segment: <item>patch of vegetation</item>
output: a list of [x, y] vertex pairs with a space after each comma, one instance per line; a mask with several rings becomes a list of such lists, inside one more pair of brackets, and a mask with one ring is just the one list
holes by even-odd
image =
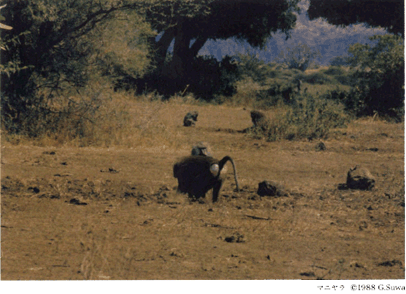
[[299, 74], [294, 77], [297, 79], [303, 80], [302, 81], [313, 85], [316, 84], [324, 85], [325, 84], [337, 84], [337, 81], [332, 77], [322, 72], [313, 72], [315, 73], [307, 74]]
[[325, 74], [333, 76], [342, 75], [343, 75], [347, 72], [341, 67], [337, 66], [332, 66], [326, 69], [321, 71], [322, 72]]
[[300, 44], [298, 45], [281, 51], [278, 57], [278, 61], [286, 66], [290, 69], [296, 69], [304, 72], [307, 69], [312, 65], [314, 65], [317, 58], [320, 57], [320, 52], [317, 51], [311, 48], [306, 44]]
[[284, 139], [290, 140], [305, 139], [311, 140], [320, 138], [327, 139], [332, 129], [345, 127], [351, 118], [344, 110], [344, 106], [339, 102], [331, 100], [323, 99], [307, 94], [296, 97], [290, 107], [286, 107], [275, 117], [271, 121], [266, 127], [258, 128], [252, 130], [248, 135], [258, 138], [264, 138], [268, 141], [276, 141]]
[[405, 97], [404, 86], [404, 42], [402, 38], [392, 35], [378, 35], [369, 39], [378, 41], [374, 46], [359, 44], [355, 44], [349, 48], [350, 57], [348, 62], [357, 69], [353, 77], [357, 81], [346, 99], [346, 107], [355, 112], [358, 116], [371, 115], [377, 113], [391, 117], [398, 121], [404, 120], [404, 101]]

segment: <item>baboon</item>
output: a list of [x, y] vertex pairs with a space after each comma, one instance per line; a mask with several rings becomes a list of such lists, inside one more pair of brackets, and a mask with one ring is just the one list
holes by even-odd
[[357, 164], [354, 168], [350, 168], [350, 169], [347, 174], [347, 181], [346, 183], [348, 188], [353, 189], [367, 190], [371, 190], [375, 185], [375, 178], [374, 178], [369, 170], [358, 165]]
[[295, 82], [297, 90], [297, 91], [295, 92], [300, 93], [301, 89], [302, 81], [300, 79], [296, 79]]
[[208, 143], [206, 142], [199, 142], [194, 146], [193, 147], [191, 153], [192, 156], [199, 156], [197, 155], [206, 156], [212, 156], [211, 153], [211, 149]]
[[266, 128], [270, 121], [268, 117], [263, 113], [259, 111], [254, 110], [250, 113], [253, 125], [253, 128], [261, 127], [262, 128]]
[[197, 111], [192, 111], [194, 112], [188, 112], [185, 116], [183, 121], [183, 125], [187, 127], [190, 126], [194, 126], [196, 121], [197, 121], [198, 113]]
[[239, 186], [237, 177], [237, 173], [234, 161], [231, 157], [226, 156], [220, 160], [220, 161], [212, 157], [197, 155], [199, 156], [189, 156], [183, 158], [174, 165], [173, 170], [174, 177], [178, 179], [178, 191], [182, 193], [187, 193], [189, 198], [195, 197], [196, 199], [203, 198], [210, 189], [213, 189], [212, 201], [213, 203], [218, 200], [219, 192], [224, 180], [221, 176], [221, 171], [228, 160], [233, 164], [234, 175], [237, 191], [239, 191]]
[[293, 92], [293, 91], [292, 87], [290, 87], [286, 89], [281, 92], [282, 94], [283, 99], [285, 103], [290, 103], [291, 101], [292, 96], [291, 98], [291, 96]]

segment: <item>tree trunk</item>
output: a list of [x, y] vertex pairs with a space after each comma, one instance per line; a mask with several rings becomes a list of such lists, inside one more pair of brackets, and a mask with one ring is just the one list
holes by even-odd
[[168, 67], [164, 70], [164, 74], [173, 79], [178, 79], [183, 78], [187, 70], [187, 65], [193, 56], [190, 55], [190, 51], [189, 44], [190, 46], [191, 37], [186, 34], [182, 24], [179, 24], [176, 28], [175, 42], [173, 52], [172, 60]]
[[195, 41], [191, 47], [190, 48], [190, 53], [192, 57], [196, 57], [201, 48], [202, 48], [208, 39], [209, 38], [205, 37], [199, 36]]
[[157, 51], [155, 57], [156, 55], [156, 66], [161, 69], [163, 68], [166, 57], [167, 52], [171, 43], [175, 36], [175, 28], [173, 27], [168, 29], [163, 33], [163, 34], [159, 41], [156, 44]]

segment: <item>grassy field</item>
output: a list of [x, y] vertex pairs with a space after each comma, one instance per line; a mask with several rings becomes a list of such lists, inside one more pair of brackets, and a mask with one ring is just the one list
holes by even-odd
[[[168, 102], [127, 100], [117, 101], [128, 116], [124, 124], [116, 124], [117, 134], [114, 139], [103, 138], [93, 147], [80, 147], [83, 142], [73, 140], [67, 143], [57, 138], [44, 138], [32, 141], [17, 137], [3, 138], [1, 163], [2, 197], [1, 259], [3, 280], [72, 280], [212, 279], [404, 279], [405, 244], [404, 209], [404, 125], [369, 119], [354, 120], [345, 128], [333, 131], [325, 143], [328, 150], [317, 152], [315, 140], [269, 142], [250, 138], [240, 131], [252, 125], [248, 109], [235, 106], [185, 103], [181, 98]], [[236, 193], [230, 165], [217, 203], [213, 204], [208, 196], [204, 204], [189, 201], [186, 196], [176, 193], [177, 184], [171, 169], [178, 158], [190, 154], [191, 147], [200, 140], [209, 142], [217, 159], [229, 154], [235, 160], [242, 190]], [[367, 167], [376, 178], [376, 186], [372, 191], [338, 190], [339, 184], [345, 183], [348, 170], [357, 164]], [[291, 193], [285, 197], [261, 197], [256, 194], [258, 182], [269, 179], [283, 184]], [[194, 110], [200, 112], [196, 127], [188, 128], [182, 126], [184, 114]], [[276, 114], [270, 109], [267, 113], [271, 119]], [[230, 242], [232, 235], [237, 242]]]

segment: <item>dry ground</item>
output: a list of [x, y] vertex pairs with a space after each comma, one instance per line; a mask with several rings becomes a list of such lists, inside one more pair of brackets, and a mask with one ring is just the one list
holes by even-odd
[[[68, 146], [41, 147], [25, 144], [2, 143], [2, 170], [1, 277], [5, 280], [126, 279], [404, 279], [405, 242], [404, 211], [404, 125], [367, 120], [354, 121], [348, 128], [335, 133], [325, 142], [327, 151], [315, 152], [316, 142], [298, 141], [267, 142], [248, 138], [238, 131], [251, 125], [249, 112], [240, 108], [133, 102], [132, 108], [140, 129], [153, 125], [162, 129], [160, 144], [157, 138], [111, 148], [83, 148]], [[176, 193], [177, 182], [172, 175], [172, 167], [177, 158], [189, 154], [192, 145], [198, 141], [210, 141], [215, 157], [232, 156], [236, 162], [242, 192], [236, 193], [230, 165], [218, 204], [212, 204], [208, 196], [204, 204], [189, 201], [186, 196]], [[367, 167], [376, 178], [376, 188], [371, 191], [339, 190], [338, 185], [345, 182], [347, 170], [357, 164]], [[259, 182], [265, 179], [280, 182], [291, 192], [289, 197], [260, 197], [255, 193]], [[190, 110], [199, 110], [197, 126], [193, 128], [182, 127], [183, 115]]]

